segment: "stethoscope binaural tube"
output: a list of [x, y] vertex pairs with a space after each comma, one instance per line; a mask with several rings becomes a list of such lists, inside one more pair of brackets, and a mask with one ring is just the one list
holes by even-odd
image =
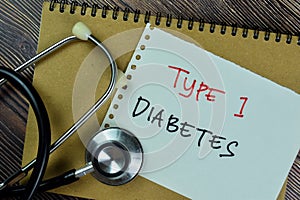
[[[87, 40], [92, 42], [104, 52], [108, 59], [110, 63], [111, 73], [110, 83], [107, 89], [104, 94], [84, 115], [66, 131], [63, 135], [50, 146], [49, 155], [53, 152], [70, 137], [98, 110], [109, 97], [112, 93], [116, 83], [117, 73], [117, 67], [115, 62], [112, 56], [105, 46], [92, 35], [90, 30], [82, 23], [78, 22], [73, 28], [73, 34], [76, 36], [71, 36], [64, 39], [46, 49], [35, 56], [17, 68], [16, 67], [15, 71], [20, 72], [22, 71], [32, 64], [49, 54], [61, 47], [71, 42], [81, 40]], [[37, 162], [37, 157], [17, 172], [0, 184], [0, 192], [5, 191], [7, 186], [16, 183], [26, 175], [28, 171], [32, 169]], [[0, 86], [4, 84], [7, 81], [4, 79], [0, 79]]]

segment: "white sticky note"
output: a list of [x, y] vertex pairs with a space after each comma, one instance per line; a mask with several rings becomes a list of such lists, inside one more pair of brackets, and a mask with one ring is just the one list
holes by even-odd
[[220, 200], [218, 199], [245, 200], [271, 200], [276, 199], [299, 149], [300, 136], [299, 131], [300, 112], [299, 95], [235, 64], [210, 53], [192, 44], [156, 28], [152, 29], [147, 25], [126, 71], [127, 86], [117, 91], [102, 126], [118, 126], [129, 130], [139, 138], [144, 149], [145, 155], [145, 161], [141, 172], [142, 176], [192, 199]]

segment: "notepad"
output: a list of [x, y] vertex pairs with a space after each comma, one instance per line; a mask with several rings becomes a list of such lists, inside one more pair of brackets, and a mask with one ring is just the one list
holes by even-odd
[[119, 89], [114, 98], [104, 120], [102, 128], [113, 126], [125, 128], [135, 134], [140, 140], [144, 149], [145, 159], [141, 174], [142, 176], [192, 199], [208, 199], [212, 200], [227, 199], [235, 200], [246, 199], [276, 199], [299, 149], [300, 96], [294, 92], [237, 65], [157, 28], [151, 28], [149, 23], [143, 33], [126, 71], [127, 85]]
[[[116, 60], [119, 69], [123, 71], [132, 71], [127, 82], [132, 84], [142, 71], [138, 64], [143, 62], [154, 38], [150, 36], [143, 51], [138, 45], [139, 41], [147, 41], [142, 37], [146, 21], [170, 36], [177, 41], [185, 40], [190, 48], [194, 50], [200, 47], [209, 65], [220, 67], [217, 62], [235, 64], [241, 73], [248, 70], [246, 74], [254, 74], [265, 82], [275, 86], [271, 81], [277, 83], [276, 88], [280, 88], [290, 94], [294, 94], [288, 88], [299, 94], [300, 82], [299, 83], [300, 70], [299, 63], [297, 59], [300, 52], [296, 37], [292, 37], [291, 44], [285, 44], [286, 35], [282, 34], [281, 42], [275, 42], [276, 34], [270, 33], [268, 42], [264, 40], [264, 32], [259, 32], [259, 39], [253, 39], [254, 30], [248, 30], [247, 38], [242, 37], [243, 29], [235, 29], [235, 36], [231, 35], [231, 27], [227, 25], [225, 33], [221, 34], [221, 26], [215, 25], [212, 30], [210, 24], [194, 22], [192, 24], [184, 20], [177, 27], [177, 19], [144, 15], [119, 11], [97, 9], [56, 3], [44, 2], [43, 7], [38, 48], [39, 52], [54, 43], [72, 34], [71, 30], [74, 24], [81, 21], [91, 28], [93, 35], [103, 42], [113, 55]], [[250, 88], [239, 87], [240, 91], [231, 92], [236, 86], [235, 81], [225, 85], [220, 80], [228, 80], [220, 68], [218, 78], [216, 83], [202, 73], [201, 77], [195, 68], [186, 61], [180, 66], [167, 62], [167, 68], [162, 71], [160, 66], [154, 66], [164, 73], [157, 73], [154, 80], [161, 81], [166, 71], [170, 79], [163, 79], [165, 84], [171, 84], [169, 89], [158, 84], [155, 86], [179, 106], [182, 101], [199, 107], [200, 114], [200, 123], [187, 113], [196, 111], [185, 110], [184, 115], [158, 99], [147, 95], [152, 86], [140, 87], [132, 100], [129, 114], [131, 114], [140, 96], [142, 97], [135, 113], [135, 124], [141, 126], [154, 120], [152, 124], [158, 126], [160, 109], [166, 109], [162, 113], [165, 121], [161, 121], [161, 127], [165, 127], [165, 123], [173, 113], [173, 120], [180, 119], [176, 124], [187, 122], [196, 129], [207, 130], [198, 147], [201, 131], [197, 131], [194, 139], [184, 138], [191, 141], [185, 152], [179, 156], [179, 161], [185, 158], [184, 155], [192, 152], [195, 162], [217, 161], [225, 167], [236, 160], [243, 158], [248, 143], [241, 139], [242, 133], [238, 132], [228, 133], [227, 129], [233, 130], [228, 121], [230, 119], [240, 126], [261, 110], [253, 107], [259, 99], [253, 97], [252, 93], [245, 93], [254, 87], [257, 91], [261, 91], [258, 86], [254, 85]], [[100, 61], [86, 59], [95, 52], [94, 45], [89, 45], [84, 42], [75, 42], [46, 57], [36, 64], [33, 84], [43, 100], [49, 114], [52, 133], [52, 142], [67, 130], [101, 95], [105, 91], [110, 75], [107, 61], [103, 55], [97, 57]], [[55, 193], [97, 199], [187, 199], [182, 194], [190, 196], [181, 190], [175, 191], [175, 186], [164, 187], [164, 180], [159, 184], [153, 182], [154, 178], [147, 172], [147, 178], [139, 176], [133, 181], [126, 185], [118, 187], [110, 187], [99, 182], [90, 175], [83, 177], [76, 183], [49, 191]], [[74, 168], [82, 167], [85, 163], [85, 144], [91, 136], [100, 127], [110, 105], [110, 100], [100, 110], [89, 123], [85, 125], [86, 129], [79, 131], [51, 155], [45, 178], [49, 178]], [[36, 135], [37, 131], [34, 113], [29, 110], [24, 149], [23, 165], [31, 160], [36, 153], [37, 145]], [[221, 103], [224, 98], [225, 103], [232, 106], [226, 107], [223, 129], [218, 125], [210, 124], [211, 120], [223, 115], [211, 115], [213, 107], [209, 106]], [[280, 116], [284, 121], [287, 117], [278, 112], [286, 106], [294, 106], [285, 100], [267, 115], [273, 117]], [[286, 171], [270, 178], [283, 180], [288, 175]], [[179, 67], [191, 73], [181, 72], [175, 89], [174, 85]], [[213, 144], [215, 148], [211, 149], [208, 136], [215, 135], [215, 141], [221, 141]], [[182, 142], [183, 136], [175, 133], [165, 134], [164, 142], [171, 136], [180, 135], [178, 142]], [[260, 146], [259, 138], [251, 135], [251, 139], [257, 141], [251, 147]], [[157, 138], [160, 129], [154, 127], [152, 139]], [[274, 186], [270, 181], [274, 194], [266, 194], [276, 196], [276, 192], [281, 186]], [[287, 156], [282, 160], [281, 165], [291, 165], [287, 161], [291, 157]], [[149, 100], [151, 104], [146, 111], [138, 115]], [[279, 101], [269, 96], [265, 109], [272, 105], [270, 100]], [[219, 180], [216, 173], [210, 181], [217, 184]], [[190, 87], [196, 79], [193, 93], [189, 97]], [[220, 157], [220, 154], [231, 154], [227, 149], [227, 145], [234, 155]], [[171, 48], [178, 48], [173, 42], [167, 49], [169, 54]], [[285, 186], [278, 198], [284, 199]], [[139, 51], [141, 60], [137, 61], [135, 52]], [[156, 143], [150, 150], [161, 147], [160, 143]], [[249, 189], [250, 197], [256, 195], [254, 190]], [[230, 77], [230, 81], [240, 78], [242, 83], [243, 77]], [[155, 108], [150, 116], [151, 121], [147, 119], [153, 106]], [[187, 53], [193, 55], [193, 50], [177, 56], [181, 57]], [[136, 62], [136, 68], [130, 64], [131, 60]], [[123, 89], [118, 90], [123, 93], [123, 101], [126, 96]], [[176, 183], [180, 182], [180, 176], [176, 175]], [[202, 86], [197, 101], [197, 90]], [[277, 127], [278, 123], [272, 123], [271, 128]], [[175, 130], [176, 126], [169, 126], [171, 131]], [[255, 163], [262, 161], [258, 155]], [[198, 190], [202, 189], [199, 181], [198, 187], [194, 186]], [[185, 136], [193, 132], [183, 131]], [[268, 169], [273, 170], [274, 166], [270, 164]], [[90, 90], [95, 90], [95, 93], [87, 94]], [[185, 129], [192, 130], [190, 126], [186, 125]], [[158, 170], [152, 170], [155, 177]], [[261, 173], [253, 170], [251, 174]], [[184, 90], [184, 84], [185, 76], [187, 79]], [[276, 140], [275, 134], [270, 140]], [[260, 183], [254, 182], [254, 188]], [[216, 188], [215, 194], [222, 188]], [[243, 185], [245, 182], [232, 184]], [[216, 135], [227, 139], [216, 138]], [[264, 125], [264, 120], [259, 122]], [[170, 175], [163, 178], [169, 179]], [[281, 143], [279, 149], [283, 149]], [[245, 176], [251, 173], [245, 172]], [[185, 182], [181, 186], [189, 184]], [[211, 184], [207, 182], [206, 187]], [[291, 138], [287, 137], [286, 142]], [[288, 135], [293, 134], [284, 132]], [[217, 149], [219, 145], [223, 146]]]

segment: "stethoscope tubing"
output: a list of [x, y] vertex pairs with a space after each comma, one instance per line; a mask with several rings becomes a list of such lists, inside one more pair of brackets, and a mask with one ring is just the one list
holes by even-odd
[[[110, 83], [107, 89], [101, 98], [84, 114], [60, 137], [51, 145], [50, 150], [50, 154], [52, 153], [62, 144], [70, 137], [98, 110], [109, 97], [111, 93], [112, 93], [116, 83], [117, 75], [117, 66], [111, 54], [103, 44], [93, 36], [91, 34], [88, 39], [101, 49], [105, 54], [109, 60], [109, 61], [111, 68], [111, 76]], [[22, 168], [22, 171], [29, 171], [35, 163], [35, 159]], [[63, 43], [59, 43], [64, 46], [66, 43], [74, 41], [75, 39], [79, 40], [74, 36], [73, 37], [69, 37], [69, 39]], [[54, 48], [57, 49], [58, 47]], [[53, 45], [54, 46], [57, 44]]]
[[[28, 182], [24, 188], [23, 199], [31, 199], [33, 195], [36, 191], [44, 175], [47, 165], [49, 157], [49, 153], [51, 140], [51, 134], [49, 118], [45, 107], [41, 98], [38, 93], [28, 80], [27, 80], [22, 76], [16, 72], [10, 69], [6, 68], [0, 68], [0, 77], [2, 77], [9, 81], [10, 83], [24, 95], [29, 102], [35, 114], [37, 122], [38, 127], [39, 137], [38, 148], [36, 161], [31, 175]], [[10, 182], [14, 177], [15, 179], [16, 174], [13, 175], [5, 181]], [[1, 196], [2, 196], [2, 190], [0, 192]]]
[[[105, 46], [91, 34], [88, 39], [103, 51], [107, 57], [109, 61], [111, 69], [111, 74], [110, 83], [107, 89], [102, 97], [96, 101], [96, 102], [86, 113], [81, 116], [79, 120], [72, 125], [66, 132], [53, 143], [50, 147], [48, 156], [56, 150], [60, 146], [80, 128], [106, 101], [112, 93], [114, 88], [116, 84], [117, 74], [117, 66], [111, 54]], [[61, 47], [69, 43], [74, 41], [79, 40], [76, 36], [70, 36], [56, 43], [38, 54], [14, 70], [20, 72], [24, 70], [31, 65]], [[29, 163], [23, 167], [17, 172], [6, 180], [12, 180], [20, 176], [21, 178], [25, 177], [28, 172], [35, 166], [38, 160], [36, 158]], [[65, 184], [69, 181], [72, 182], [76, 180], [75, 175], [73, 178], [73, 170], [72, 170], [58, 177], [67, 177], [70, 179], [61, 179], [62, 181], [56, 181], [60, 179], [52, 179], [52, 183], [53, 182], [57, 182], [59, 184]], [[47, 189], [50, 186], [45, 181], [41, 188]], [[20, 186], [19, 189], [15, 188], [15, 191], [20, 191], [18, 192], [25, 190]], [[0, 86], [6, 82], [3, 78], [0, 82]], [[19, 182], [18, 178], [15, 182]], [[51, 181], [47, 181], [50, 183]]]

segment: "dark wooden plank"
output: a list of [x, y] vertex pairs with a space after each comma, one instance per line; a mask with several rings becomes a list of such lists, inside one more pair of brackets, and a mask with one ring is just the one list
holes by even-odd
[[[192, 19], [199, 22], [202, 18], [205, 22], [230, 25], [235, 24], [239, 27], [242, 27], [264, 31], [266, 30], [275, 32], [290, 33], [296, 35], [299, 33], [300, 23], [300, 0], [276, 0], [244, 1], [224, 0], [220, 1], [202, 0], [177, 0], [171, 1], [161, 0], [149, 1], [127, 0], [78, 0], [79, 5], [85, 2], [91, 7], [95, 2], [101, 7], [108, 4], [111, 8], [118, 6], [121, 9], [129, 8], [132, 13], [137, 9], [144, 13], [150, 11], [153, 16], [159, 11], [164, 17], [170, 14], [174, 18]], [[0, 4], [0, 65], [13, 68], [19, 65], [34, 55], [37, 47], [42, 0], [30, 0], [26, 1], [10, 0], [3, 0]], [[0, 181], [19, 168], [21, 161], [27, 114], [28, 105], [18, 92], [8, 85], [0, 89], [0, 161]], [[286, 199], [300, 199], [300, 152], [289, 174], [288, 181]], [[80, 199], [47, 193], [43, 193], [36, 196], [35, 199]], [[30, 80], [33, 74], [33, 67], [25, 71], [24, 75]], [[72, 1], [65, 1], [69, 3]]]

